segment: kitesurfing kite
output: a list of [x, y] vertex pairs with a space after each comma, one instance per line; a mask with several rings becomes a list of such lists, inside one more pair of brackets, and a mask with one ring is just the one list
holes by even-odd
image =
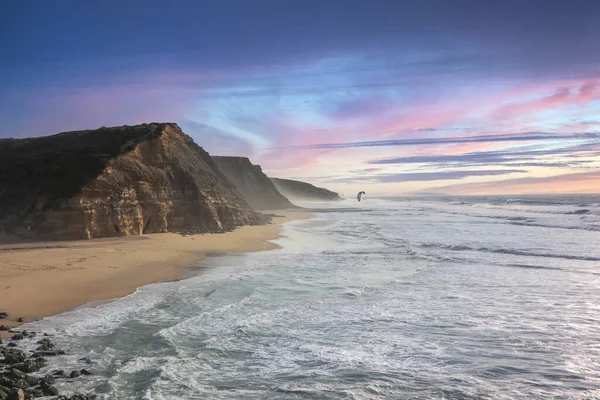
[[362, 195], [367, 194], [363, 191], [362, 191], [358, 193], [357, 195], [357, 199], [360, 203]]

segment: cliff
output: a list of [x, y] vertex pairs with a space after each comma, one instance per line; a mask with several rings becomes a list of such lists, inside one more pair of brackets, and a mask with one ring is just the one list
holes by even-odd
[[294, 200], [312, 200], [333, 201], [342, 200], [342, 198], [336, 193], [326, 189], [318, 187], [308, 183], [293, 180], [276, 178], [270, 178], [279, 192], [288, 198]]
[[40, 138], [0, 140], [0, 230], [19, 236], [44, 239], [71, 239], [129, 235], [170, 231], [221, 232], [243, 225], [265, 223], [265, 217], [253, 211], [219, 170], [207, 152], [200, 147], [174, 123], [152, 123], [135, 126], [125, 126], [85, 131], [68, 132]]
[[213, 156], [213, 159], [220, 170], [224, 173], [228, 180], [234, 184], [241, 195], [242, 195], [254, 210], [269, 210], [295, 208], [295, 206], [277, 190], [272, 182], [263, 172], [260, 166], [251, 164], [248, 158], [239, 157]]

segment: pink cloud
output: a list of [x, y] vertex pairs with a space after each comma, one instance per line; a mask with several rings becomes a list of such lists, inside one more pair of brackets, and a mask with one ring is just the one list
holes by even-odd
[[452, 194], [476, 195], [491, 194], [522, 194], [529, 193], [533, 194], [538, 193], [542, 194], [563, 193], [600, 193], [600, 170], [596, 170], [587, 172], [573, 173], [547, 177], [537, 177], [509, 179], [491, 182], [479, 183], [467, 183], [450, 185], [426, 189]]
[[574, 105], [577, 105], [600, 99], [600, 84], [596, 81], [588, 81], [590, 82], [580, 83], [574, 86], [566, 87], [562, 87], [556, 90], [552, 95], [544, 97], [540, 99], [512, 104], [502, 107], [494, 112], [494, 117], [504, 119], [508, 119], [527, 114]]

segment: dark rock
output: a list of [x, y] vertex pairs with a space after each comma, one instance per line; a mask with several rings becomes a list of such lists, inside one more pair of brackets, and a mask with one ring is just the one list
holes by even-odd
[[5, 312], [0, 312], [0, 319], [4, 319], [9, 316], [9, 314]]
[[11, 342], [6, 345], [9, 347], [17, 347], [17, 344], [15, 342]]
[[85, 375], [89, 376], [90, 375], [94, 375], [91, 372], [85, 369], [81, 369], [80, 371], [81, 375]]
[[52, 370], [52, 375], [56, 377], [61, 377], [65, 376], [65, 374], [63, 370], [54, 370], [53, 372]]
[[36, 360], [27, 360], [24, 362], [20, 364], [16, 364], [12, 367], [26, 373], [28, 373], [35, 372], [42, 368], [46, 362], [42, 359], [38, 359]]
[[45, 356], [51, 356], [64, 355], [66, 351], [62, 350], [51, 350], [49, 351], [43, 351], [39, 353], [35, 353], [35, 354], [39, 354]]
[[3, 387], [8, 389], [12, 388], [14, 384], [14, 380], [10, 379], [6, 377], [2, 376], [1, 378], [0, 376], [0, 387]]
[[57, 398], [57, 400], [92, 400], [96, 399], [96, 395], [92, 394], [73, 394], [75, 395], [68, 396], [62, 395]]
[[40, 384], [44, 383], [48, 385], [51, 385], [55, 383], [56, 379], [54, 376], [50, 375], [45, 375], [44, 377], [40, 378], [39, 383]]
[[20, 316], [17, 320], [17, 322], [22, 323], [24, 322], [24, 319], [21, 317]]
[[82, 358], [78, 359], [78, 361], [82, 361], [88, 364], [91, 364], [92, 361], [91, 358], [87, 357]]
[[17, 379], [19, 380], [13, 380], [12, 383], [13, 388], [17, 388], [26, 389], [30, 387], [31, 386], [26, 380], [22, 379]]
[[6, 400], [25, 400], [25, 394], [23, 390], [21, 389], [16, 389], [18, 390], [14, 390], [9, 393]]
[[8, 364], [15, 364], [24, 362], [26, 359], [25, 353], [19, 350], [13, 349], [8, 351], [5, 355], [5, 362]]
[[10, 329], [11, 328], [5, 325], [0, 325], [0, 331], [9, 331]]
[[45, 338], [36, 343], [41, 345], [35, 349], [37, 350], [40, 351], [45, 351], [49, 350], [54, 347], [54, 345], [49, 339]]
[[40, 389], [36, 388], [29, 388], [25, 390], [26, 399], [27, 398], [31, 398], [44, 397], [45, 395]]
[[28, 375], [23, 372], [13, 368], [9, 371], [9, 373], [8, 377], [13, 379], [14, 380], [22, 380], [26, 382], [27, 382], [28, 386], [33, 386], [37, 384], [38, 379], [32, 376]]
[[0, 386], [0, 400], [6, 400], [8, 397], [10, 390], [10, 389], [3, 386]]
[[36, 336], [36, 332], [32, 332], [29, 334], [29, 338], [32, 338]]
[[70, 373], [69, 378], [76, 378], [80, 376], [82, 372], [78, 371], [75, 370]]
[[11, 339], [14, 340], [20, 340], [24, 339], [24, 336], [22, 334], [18, 333], [18, 334], [13, 335]]
[[51, 396], [55, 396], [59, 393], [57, 388], [53, 386], [43, 382], [42, 383], [39, 387], [42, 392], [46, 395]]

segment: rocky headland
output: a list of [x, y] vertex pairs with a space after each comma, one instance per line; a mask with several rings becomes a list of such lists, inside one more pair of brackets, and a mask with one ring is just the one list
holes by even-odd
[[24, 238], [45, 239], [85, 239], [164, 232], [192, 231], [197, 232], [223, 232], [239, 226], [265, 224], [268, 218], [254, 211], [218, 168], [211, 157], [174, 123], [152, 123], [135, 126], [125, 126], [63, 133], [39, 138], [0, 140], [0, 229], [6, 233]]
[[337, 193], [321, 187], [317, 187], [309, 183], [294, 180], [277, 178], [270, 178], [277, 190], [284, 196], [293, 201], [336, 201], [343, 200]]
[[239, 194], [243, 196], [253, 209], [260, 210], [290, 209], [296, 207], [283, 195], [279, 192], [269, 178], [264, 173], [259, 165], [253, 165], [248, 158], [244, 157], [212, 156], [213, 159], [220, 170], [224, 173], [228, 180], [234, 184]]

